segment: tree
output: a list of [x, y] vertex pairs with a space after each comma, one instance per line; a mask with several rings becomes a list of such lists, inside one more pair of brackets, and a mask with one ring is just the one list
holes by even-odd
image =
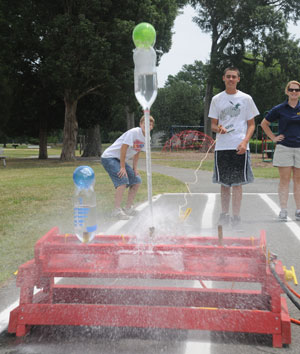
[[272, 38], [274, 32], [278, 38], [281, 34], [285, 35], [286, 31], [286, 25], [288, 20], [296, 20], [300, 12], [300, 2], [297, 0], [255, 0], [251, 1], [245, 0], [190, 0], [191, 5], [196, 9], [197, 15], [194, 20], [204, 32], [211, 33], [212, 41], [210, 56], [210, 67], [206, 89], [204, 114], [205, 124], [205, 133], [211, 134], [210, 125], [208, 121], [208, 112], [213, 92], [214, 85], [222, 74], [223, 69], [230, 64], [239, 66], [245, 58], [245, 53], [248, 51], [253, 54], [255, 60], [260, 54], [260, 48], [265, 47], [269, 42], [266, 38]]
[[202, 102], [204, 98], [206, 77], [206, 66], [201, 61], [197, 61], [192, 65], [184, 65], [181, 71], [175, 76], [169, 76], [164, 88], [159, 89], [159, 93], [152, 109], [152, 114], [156, 120], [155, 130], [161, 130], [168, 132], [171, 125], [203, 125], [203, 114], [202, 116], [203, 106]]
[[16, 79], [15, 81], [9, 64], [13, 58], [14, 53], [10, 42], [8, 39], [10, 30], [9, 29], [9, 21], [5, 15], [6, 11], [6, 7], [4, 3], [0, 2], [0, 48], [1, 46], [0, 55], [0, 139], [5, 145], [7, 136], [6, 127], [11, 113], [11, 109], [13, 104], [13, 92], [16, 86]]
[[101, 148], [101, 144], [100, 123], [101, 121], [101, 128], [105, 128], [110, 126], [111, 122], [111, 113], [112, 99], [109, 95], [105, 100], [101, 95], [95, 93], [88, 95], [81, 99], [79, 105], [78, 104], [77, 116], [81, 134], [85, 135], [85, 143], [83, 152], [82, 156], [85, 157], [100, 157], [102, 152]]
[[[120, 117], [121, 126], [126, 118], [127, 130], [135, 126], [136, 114], [139, 110], [139, 106], [134, 95], [133, 84], [133, 64], [132, 51], [134, 47], [132, 40], [132, 32], [135, 25], [141, 22], [147, 21], [156, 27], [157, 37], [155, 48], [161, 53], [168, 51], [171, 45], [172, 34], [171, 30], [178, 11], [187, 1], [168, 0], [166, 1], [145, 1], [139, 3], [135, 1], [127, 1], [122, 5], [115, 6], [111, 9], [112, 21], [109, 30], [111, 41], [111, 47], [110, 49], [113, 54], [114, 59], [111, 72], [110, 94], [106, 100], [112, 97], [115, 102], [118, 102], [119, 109], [117, 113]], [[89, 144], [84, 153], [87, 157], [92, 152], [88, 151]], [[138, 122], [140, 117], [138, 113]], [[115, 120], [115, 117], [110, 118]]]
[[[141, 3], [133, 0], [120, 1], [102, 0], [54, 0], [50, 2], [45, 0], [11, 0], [3, 0], [8, 10], [16, 58], [14, 62], [18, 68], [26, 64], [39, 78], [42, 87], [50, 87], [55, 90], [54, 94], [62, 98], [65, 106], [64, 135], [61, 160], [74, 160], [78, 125], [76, 114], [79, 100], [95, 92], [105, 100], [112, 87], [119, 93], [119, 99], [126, 103], [126, 98], [132, 92], [133, 74], [132, 50], [133, 46], [131, 38], [132, 30], [137, 23], [146, 20], [156, 27], [158, 36], [157, 49], [167, 52], [171, 43], [171, 29], [179, 7], [187, 2], [183, 0], [148, 0]], [[127, 90], [130, 84], [131, 90]]]

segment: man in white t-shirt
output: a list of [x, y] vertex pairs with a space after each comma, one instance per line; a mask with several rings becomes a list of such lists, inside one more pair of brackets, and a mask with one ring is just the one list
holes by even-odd
[[[145, 117], [143, 116], [140, 121], [140, 127], [132, 128], [123, 134], [110, 146], [105, 150], [101, 156], [101, 162], [103, 166], [108, 173], [116, 189], [115, 196], [115, 208], [111, 216], [121, 219], [127, 219], [136, 213], [132, 205], [136, 194], [141, 183], [141, 178], [137, 168], [140, 151], [145, 151]], [[123, 196], [126, 187], [129, 187], [127, 202], [123, 210], [121, 207]], [[150, 116], [150, 130], [152, 130], [154, 126], [154, 120], [152, 116]], [[126, 162], [130, 159], [133, 159], [133, 168]]]
[[224, 70], [223, 80], [225, 84], [225, 90], [213, 97], [210, 107], [209, 114], [212, 131], [217, 133], [215, 149], [215, 164], [214, 169], [213, 182], [221, 184], [221, 205], [222, 211], [218, 223], [220, 225], [226, 225], [230, 222], [229, 210], [231, 195], [231, 186], [232, 188], [232, 215], [231, 222], [233, 227], [237, 227], [241, 223], [240, 212], [242, 197], [242, 185], [253, 182], [254, 179], [251, 167], [249, 145], [249, 141], [255, 130], [255, 117], [260, 114], [251, 96], [242, 92], [237, 89], [237, 85], [240, 80], [240, 73], [238, 68], [230, 67]]

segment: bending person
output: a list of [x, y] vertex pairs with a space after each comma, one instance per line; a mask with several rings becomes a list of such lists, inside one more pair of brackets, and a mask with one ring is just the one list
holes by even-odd
[[[136, 212], [133, 207], [134, 199], [141, 183], [141, 178], [137, 168], [140, 151], [145, 151], [145, 117], [143, 116], [140, 121], [140, 127], [132, 128], [123, 134], [110, 146], [105, 150], [101, 156], [101, 163], [109, 175], [115, 187], [115, 199], [114, 204], [115, 208], [112, 213], [112, 216], [121, 219], [129, 219], [129, 217], [135, 215]], [[121, 206], [124, 192], [127, 187], [129, 188], [127, 201], [124, 210]], [[152, 130], [154, 126], [154, 118], [150, 115], [150, 130]], [[133, 168], [126, 162], [132, 158], [133, 160]]]

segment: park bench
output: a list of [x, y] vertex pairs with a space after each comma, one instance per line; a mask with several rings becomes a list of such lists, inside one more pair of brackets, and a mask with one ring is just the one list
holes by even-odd
[[0, 147], [0, 160], [4, 161], [3, 162], [3, 166], [6, 167], [6, 156], [3, 155], [4, 151], [2, 147]]

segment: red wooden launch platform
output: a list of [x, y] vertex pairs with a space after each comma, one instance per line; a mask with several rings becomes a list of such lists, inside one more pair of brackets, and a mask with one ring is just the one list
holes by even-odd
[[[58, 228], [53, 228], [35, 244], [34, 259], [20, 266], [17, 278], [17, 284], [20, 289], [20, 305], [11, 312], [8, 331], [24, 337], [32, 325], [70, 325], [117, 326], [242, 332], [272, 335], [274, 348], [291, 343], [291, 329], [286, 300], [279, 285], [271, 273], [266, 248], [266, 239], [263, 231], [259, 237], [241, 238], [231, 238], [188, 236], [168, 238], [167, 242], [157, 239], [152, 243], [138, 243], [137, 237], [124, 235], [97, 235], [91, 244], [80, 243], [76, 236], [60, 234]], [[275, 259], [275, 270], [283, 280], [284, 275], [281, 262]], [[100, 282], [106, 279], [122, 280], [123, 284], [111, 281], [109, 285]], [[54, 281], [57, 277], [68, 278], [68, 283]], [[98, 284], [87, 284], [90, 278], [97, 279]], [[189, 283], [202, 284], [202, 287], [192, 287]], [[206, 287], [207, 281], [212, 282], [212, 287]], [[36, 294], [34, 288], [40, 289]], [[80, 277], [81, 283], [75, 280]]]

